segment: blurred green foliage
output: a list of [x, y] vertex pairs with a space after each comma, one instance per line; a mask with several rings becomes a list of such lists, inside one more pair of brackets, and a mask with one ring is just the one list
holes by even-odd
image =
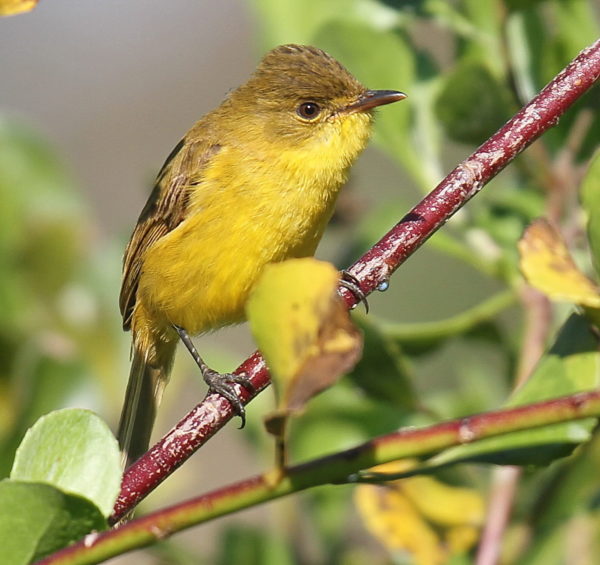
[[90, 219], [78, 193], [50, 147], [24, 125], [0, 118], [0, 276], [0, 464], [0, 476], [7, 476], [17, 447], [26, 430], [37, 418], [54, 409], [80, 402], [84, 396], [86, 405], [105, 413], [104, 396], [98, 392], [111, 392], [116, 395], [114, 375], [125, 371], [126, 357], [111, 289], [116, 287], [118, 272], [104, 271], [102, 263], [110, 254], [117, 266], [120, 252], [97, 248], [90, 232]]
[[[348, 380], [318, 396], [292, 432], [290, 460], [296, 462], [344, 448], [404, 425], [418, 425], [496, 408], [509, 403], [519, 367], [527, 318], [522, 302], [516, 243], [530, 221], [558, 208], [573, 253], [583, 263], [598, 265], [598, 156], [584, 181], [583, 171], [599, 144], [600, 120], [593, 118], [600, 99], [597, 87], [567, 112], [560, 124], [529, 149], [447, 225], [410, 263], [427, 257], [416, 284], [428, 309], [414, 324], [407, 321], [410, 264], [398, 272], [389, 291], [372, 299], [374, 314], [355, 317], [365, 334], [365, 356]], [[408, 188], [423, 193], [432, 189], [456, 160], [468, 154], [536, 93], [582, 49], [598, 38], [598, 6], [591, 0], [457, 0], [453, 2], [438, 0], [253, 0], [259, 24], [260, 51], [289, 42], [314, 44], [330, 52], [371, 88], [394, 88], [407, 92], [409, 99], [385, 109], [376, 125], [374, 141], [411, 181]], [[50, 148], [22, 124], [0, 119], [0, 464], [4, 477], [8, 474], [18, 442], [38, 417], [62, 406], [82, 404], [112, 418], [127, 367], [127, 345], [121, 331], [116, 302], [122, 241], [96, 242], [82, 197]], [[597, 434], [589, 426], [580, 434], [564, 429], [554, 438], [559, 449], [547, 458], [534, 445], [534, 437], [494, 446], [497, 462], [518, 446], [520, 461], [526, 465], [506, 538], [502, 564], [549, 565], [595, 562], [600, 555], [597, 470], [600, 451]], [[171, 542], [154, 551], [161, 563], [235, 562], [241, 565], [296, 563], [412, 563], [410, 555], [391, 555], [370, 538], [353, 513], [349, 485], [318, 489], [277, 506], [277, 521], [224, 528], [218, 535], [216, 556], [191, 556]], [[546, 397], [549, 391], [565, 394], [598, 384], [598, 354], [583, 318], [566, 323], [570, 310], [556, 306], [545, 344], [551, 352], [541, 359], [529, 389], [523, 389], [527, 402]], [[407, 190], [381, 194], [373, 188], [378, 202], [350, 225], [337, 227], [347, 238], [339, 266], [345, 266], [389, 229], [407, 209]], [[494, 467], [470, 464], [437, 471], [445, 481], [475, 487], [486, 497]], [[270, 465], [274, 447], [257, 419], [251, 417], [243, 438]], [[574, 539], [591, 556], [588, 562], [568, 553]], [[550, 459], [572, 453], [574, 446], [591, 436], [591, 440], [567, 457], [548, 465]], [[590, 218], [591, 251], [585, 236], [585, 212]], [[586, 184], [582, 208], [576, 203], [580, 182]], [[256, 411], [269, 402], [267, 393], [249, 408]], [[472, 563], [473, 555], [459, 555], [451, 563]]]

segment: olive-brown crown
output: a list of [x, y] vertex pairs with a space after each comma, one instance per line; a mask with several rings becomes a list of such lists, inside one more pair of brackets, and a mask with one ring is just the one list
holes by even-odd
[[365, 87], [339, 62], [322, 50], [311, 46], [290, 44], [277, 47], [265, 55], [250, 80], [255, 93], [261, 97], [270, 97], [275, 93], [280, 97], [297, 100], [304, 99], [313, 99], [317, 101], [331, 100], [338, 98], [354, 98], [365, 91]]
[[231, 95], [234, 99], [246, 102], [252, 100], [255, 105], [273, 109], [282, 108], [304, 100], [309, 100], [319, 103], [329, 103], [336, 100], [348, 101], [354, 99], [367, 89], [339, 62], [322, 50], [311, 46], [289, 44], [279, 46], [266, 54], [249, 80]]

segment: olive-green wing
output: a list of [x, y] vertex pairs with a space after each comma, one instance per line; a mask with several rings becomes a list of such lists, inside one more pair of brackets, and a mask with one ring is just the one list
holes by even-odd
[[123, 276], [119, 302], [125, 331], [130, 329], [133, 311], [136, 301], [136, 295], [142, 270], [145, 252], [157, 241], [178, 226], [186, 217], [189, 202], [190, 188], [201, 182], [202, 173], [210, 159], [221, 147], [216, 144], [210, 144], [199, 141], [188, 141], [185, 137], [174, 149], [168, 157], [159, 173], [153, 190], [141, 213], [125, 252], [123, 267]]

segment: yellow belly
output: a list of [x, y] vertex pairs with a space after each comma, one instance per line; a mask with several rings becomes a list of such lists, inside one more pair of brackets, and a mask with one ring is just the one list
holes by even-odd
[[186, 220], [147, 250], [137, 296], [144, 309], [161, 325], [177, 324], [194, 335], [240, 321], [244, 318], [244, 307], [251, 289], [266, 264], [313, 254], [331, 215], [337, 194], [344, 179], [345, 167], [334, 166], [306, 174], [306, 166], [299, 161], [299, 171], [288, 161], [252, 167], [233, 151], [222, 151], [206, 173], [203, 182], [195, 187]]

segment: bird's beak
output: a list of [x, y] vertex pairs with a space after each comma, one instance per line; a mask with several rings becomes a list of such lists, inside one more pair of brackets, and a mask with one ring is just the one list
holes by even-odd
[[349, 114], [359, 112], [365, 112], [379, 106], [388, 104], [405, 99], [408, 96], [402, 92], [391, 90], [366, 90], [355, 101], [344, 108], [343, 113]]

